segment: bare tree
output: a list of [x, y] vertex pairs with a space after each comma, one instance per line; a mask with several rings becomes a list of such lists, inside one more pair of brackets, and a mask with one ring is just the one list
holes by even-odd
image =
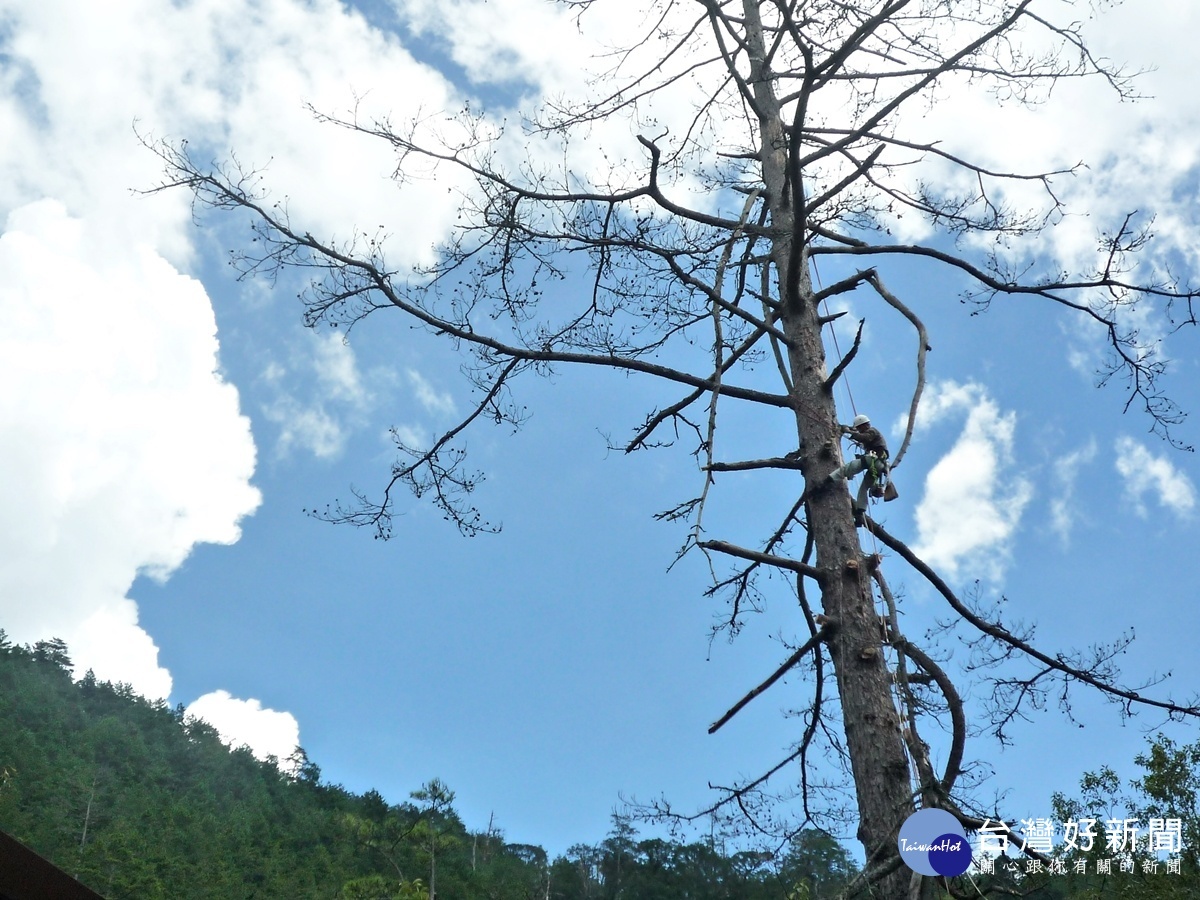
[[[201, 165], [183, 145], [153, 144], [170, 173], [162, 187], [186, 186], [204, 207], [251, 212], [258, 238], [236, 258], [246, 274], [305, 266], [316, 275], [305, 297], [306, 324], [349, 327], [375, 312], [392, 311], [460, 349], [477, 396], [471, 412], [426, 448], [397, 443], [400, 457], [381, 491], [326, 515], [388, 536], [398, 486], [429, 496], [465, 535], [491, 528], [470, 500], [479, 475], [468, 467], [458, 440], [478, 419], [520, 425], [511, 390], [520, 376], [568, 364], [603, 367], [649, 377], [678, 392], [660, 408], [648, 411], [623, 446], [628, 453], [693, 436], [700, 475], [698, 493], [659, 517], [691, 523], [685, 551], [708, 557], [716, 592], [729, 599], [728, 627], [735, 632], [766, 571], [794, 575], [802, 646], [712, 729], [803, 661], [815, 674], [804, 730], [784, 760], [761, 777], [726, 789], [707, 814], [727, 807], [754, 816], [753, 802], [770, 779], [798, 760], [802, 825], [813, 820], [813, 747], [823, 739], [843, 754], [852, 775], [866, 871], [853, 890], [887, 898], [918, 896], [923, 889], [897, 856], [897, 830], [917, 806], [944, 807], [970, 828], [981, 824], [958, 790], [968, 729], [960, 693], [930, 652], [902, 634], [880, 556], [865, 554], [846, 491], [826, 483], [843, 461], [833, 387], [857, 357], [859, 337], [831, 370], [826, 361], [827, 298], [859, 290], [912, 329], [914, 382], [907, 432], [891, 462], [903, 462], [924, 385], [929, 338], [917, 310], [890, 291], [884, 276], [895, 259], [920, 257], [970, 279], [977, 303], [1012, 294], [1067, 307], [1109, 342], [1112, 369], [1127, 379], [1128, 395], [1167, 439], [1180, 411], [1159, 390], [1163, 367], [1124, 324], [1126, 312], [1146, 303], [1171, 315], [1177, 327], [1194, 323], [1195, 288], [1167, 278], [1138, 280], [1135, 255], [1149, 240], [1131, 215], [1102, 237], [1093, 269], [1038, 276], [1012, 267], [1003, 244], [1052, 226], [1063, 211], [1054, 180], [1072, 171], [995, 171], [910, 132], [911, 115], [945, 82], [1033, 101], [1063, 79], [1100, 78], [1123, 96], [1132, 91], [1127, 73], [1094, 59], [1069, 17], [1071, 3], [1037, 0], [662, 0], [586, 102], [550, 104], [527, 123], [528, 156], [516, 160], [484, 120], [458, 116], [454, 140], [437, 140], [425, 122], [408, 126], [317, 113], [319, 119], [393, 146], [400, 180], [417, 163], [470, 177], [459, 226], [433, 265], [411, 272], [390, 264], [379, 235], [334, 242], [294, 226], [284, 207], [266, 201], [259, 174], [234, 163]], [[902, 542], [868, 518], [865, 527], [940, 593], [986, 663], [1007, 663], [993, 683], [992, 725], [999, 735], [1025, 702], [1054, 690], [1068, 704], [1072, 686], [1085, 685], [1117, 701], [1125, 712], [1149, 703], [1174, 717], [1200, 714], [1195, 702], [1161, 700], [1120, 684], [1112, 659], [1120, 645], [1071, 655], [1037, 648], [993, 615], [965, 602]], [[643, 163], [598, 173], [536, 163], [540, 145], [565, 145], [614, 116], [638, 120], [656, 101], [701, 95], [685, 133], [642, 130]], [[725, 471], [798, 469], [806, 486], [768, 519], [770, 538], [754, 547], [713, 539], [703, 519], [710, 492]], [[716, 441], [727, 405], [748, 404], [795, 418], [796, 449], [767, 448], [754, 460], [719, 460]], [[925, 218], [938, 236], [929, 242], [895, 242], [887, 225], [898, 212]], [[935, 771], [918, 723], [932, 717], [951, 731], [944, 771]], [[814, 264], [835, 257], [861, 259], [863, 267], [825, 288], [814, 286]], [[913, 183], [909, 164], [934, 159], [950, 174], [945, 185]], [[1013, 208], [1003, 199], [1033, 185], [1041, 199]]]

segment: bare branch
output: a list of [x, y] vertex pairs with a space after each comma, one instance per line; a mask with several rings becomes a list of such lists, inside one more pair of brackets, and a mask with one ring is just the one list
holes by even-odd
[[719, 552], [758, 563], [792, 571], [821, 582], [824, 578], [823, 574], [820, 570], [792, 559], [752, 550], [734, 545], [724, 541], [704, 541], [697, 545], [703, 549]]
[[731, 719], [752, 700], [764, 692], [774, 684], [820, 643], [828, 638], [836, 627], [831, 621], [821, 626], [820, 631], [799, 648], [769, 677], [750, 691], [723, 715], [709, 727], [708, 733], [713, 734]]
[[744, 471], [765, 468], [772, 468], [798, 470], [802, 469], [805, 463], [798, 455], [791, 457], [775, 457], [758, 460], [750, 460], [724, 463], [720, 462], [714, 462], [705, 467], [707, 471], [718, 472]]
[[860, 347], [863, 328], [865, 324], [865, 319], [861, 319], [851, 348], [839, 362], [824, 381], [824, 389], [828, 392], [832, 392], [837, 379], [856, 356]]
[[947, 600], [956, 613], [984, 634], [1017, 650], [1070, 680], [1080, 681], [1121, 702], [1127, 711], [1137, 704], [1164, 710], [1173, 717], [1200, 717], [1200, 705], [1184, 705], [1143, 696], [1137, 692], [1116, 686], [1083, 669], [1069, 665], [1060, 657], [1052, 657], [1039, 651], [1004, 628], [984, 620], [973, 613], [954, 593], [942, 579], [901, 541], [888, 533], [881, 525], [868, 518], [867, 527], [883, 543], [901, 556], [915, 569]]
[[875, 270], [870, 270], [867, 279], [883, 299], [896, 309], [912, 323], [918, 334], [918, 346], [916, 362], [916, 384], [908, 415], [904, 438], [899, 449], [890, 462], [890, 469], [899, 465], [911, 442], [919, 403], [925, 386], [925, 370], [926, 354], [930, 349], [927, 331], [922, 321], [903, 303], [884, 287], [882, 281]]

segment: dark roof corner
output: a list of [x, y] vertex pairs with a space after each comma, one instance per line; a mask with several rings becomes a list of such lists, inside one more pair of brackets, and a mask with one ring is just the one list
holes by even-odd
[[0, 831], [0, 900], [105, 900], [101, 896], [79, 882], [25, 846], [7, 833]]

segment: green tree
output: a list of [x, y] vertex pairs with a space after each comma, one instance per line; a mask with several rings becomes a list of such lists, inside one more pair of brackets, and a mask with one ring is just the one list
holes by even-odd
[[72, 664], [66, 643], [60, 638], [56, 637], [36, 642], [33, 646], [33, 657], [36, 661], [49, 663], [67, 671], [72, 669]]
[[[1200, 742], [1182, 746], [1159, 734], [1135, 761], [1145, 774], [1123, 785], [1117, 773], [1107, 767], [1083, 775], [1077, 797], [1054, 793], [1052, 800], [1056, 820], [1065, 823], [1085, 823], [1081, 829], [1097, 833], [1091, 847], [1081, 838], [1074, 847], [1062, 846], [1059, 855], [1067, 865], [1067, 874], [1044, 879], [1046, 896], [1068, 900], [1109, 900], [1116, 897], [1137, 900], [1180, 900], [1200, 894], [1200, 868], [1197, 864], [1197, 842], [1200, 838], [1200, 812], [1195, 804], [1200, 783]], [[1126, 821], [1134, 828], [1133, 849], [1114, 849], [1108, 838], [1109, 833], [1124, 833]], [[1098, 862], [1110, 859], [1112, 872], [1098, 875]], [[1168, 873], [1168, 862], [1175, 859], [1179, 871]], [[1085, 872], [1077, 874], [1073, 865], [1078, 861], [1086, 866]], [[1119, 864], [1124, 859], [1133, 871], [1122, 871]]]
[[[1148, 751], [1136, 757], [1135, 762], [1146, 771], [1142, 777], [1134, 780], [1131, 785], [1140, 801], [1135, 806], [1143, 823], [1155, 819], [1180, 820], [1182, 849], [1179, 854], [1185, 871], [1194, 875], [1200, 874], [1200, 771], [1200, 741], [1181, 746], [1160, 733], [1152, 742]], [[1200, 878], [1193, 883], [1200, 889]]]
[[636, 830], [628, 814], [613, 812], [611, 819], [612, 824], [609, 834], [600, 847], [600, 857], [599, 876], [604, 885], [604, 896], [611, 898], [622, 896], [630, 879], [637, 862]]
[[419, 878], [411, 882], [394, 882], [378, 874], [352, 880], [343, 885], [340, 896], [344, 900], [423, 900], [428, 895], [425, 886]]
[[601, 896], [601, 867], [602, 853], [598, 848], [585, 844], [580, 843], [569, 846], [565, 856], [557, 860], [551, 870], [552, 895], [561, 900], [590, 900]]
[[462, 826], [452, 808], [455, 795], [443, 782], [435, 778], [410, 794], [411, 798], [420, 804], [420, 816], [412, 831], [412, 838], [426, 856], [429, 874], [428, 889], [429, 900], [436, 900], [437, 892], [439, 858], [448, 851], [462, 845]]
[[857, 872], [857, 868], [845, 848], [827, 833], [813, 829], [806, 829], [794, 837], [789, 843], [780, 866], [779, 877], [791, 892], [802, 891], [802, 896], [815, 900], [832, 897], [847, 885]]
[[479, 896], [488, 900], [543, 900], [547, 895], [549, 880], [551, 876], [547, 854], [541, 846], [502, 843], [496, 852], [490, 853], [473, 872], [471, 882]]

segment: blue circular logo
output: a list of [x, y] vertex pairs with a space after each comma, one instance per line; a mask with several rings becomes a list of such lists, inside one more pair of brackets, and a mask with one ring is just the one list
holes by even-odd
[[965, 831], [957, 819], [947, 811], [932, 808], [919, 810], [907, 818], [899, 833], [898, 846], [903, 862], [910, 868], [921, 875], [954, 877], [966, 872], [972, 861], [972, 855]]

